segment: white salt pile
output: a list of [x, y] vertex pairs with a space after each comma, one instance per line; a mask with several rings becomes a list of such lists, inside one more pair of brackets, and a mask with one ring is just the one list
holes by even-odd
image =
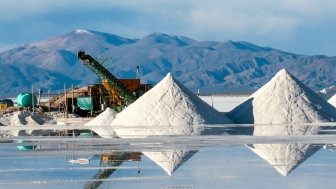
[[[271, 81], [266, 84], [256, 92], [250, 96], [247, 100], [230, 112], [229, 111], [228, 116], [237, 123], [254, 124], [264, 124], [262, 125], [255, 125], [253, 135], [262, 136], [295, 135], [309, 135], [317, 133], [319, 126], [306, 126], [301, 123], [315, 123], [332, 121], [336, 119], [336, 109], [329, 104], [310, 89], [304, 85], [293, 76], [285, 70], [281, 70], [273, 77]], [[258, 144], [256, 145], [251, 145], [252, 150], [267, 161], [283, 175], [287, 175], [291, 171], [307, 158], [314, 152], [320, 148], [302, 144]]]
[[[52, 124], [57, 123], [52, 118], [32, 112], [21, 110], [23, 111], [18, 111], [11, 113], [9, 113], [2, 117], [2, 121], [6, 122], [4, 123], [5, 125], [14, 126], [22, 126], [20, 125], [33, 126], [47, 124]], [[11, 136], [17, 136], [36, 135], [42, 135], [48, 132], [48, 131], [28, 130], [22, 131], [16, 130], [18, 131], [11, 131]]]
[[[204, 102], [178, 82], [169, 73], [168, 75], [153, 88], [120, 113], [117, 116], [111, 125], [115, 131], [117, 136], [122, 138], [135, 137], [143, 137], [157, 135], [198, 135], [206, 133], [203, 129], [203, 124], [219, 124], [232, 123], [232, 121]], [[189, 158], [193, 153], [183, 150], [166, 150], [163, 152], [148, 152], [144, 151], [143, 154], [163, 168], [169, 175], [176, 169], [185, 158]]]
[[111, 138], [115, 137], [115, 133], [111, 127], [109, 126], [111, 122], [115, 119], [115, 117], [117, 114], [117, 112], [110, 108], [107, 108], [105, 111], [100, 114], [95, 118], [89, 122], [84, 125], [92, 127], [98, 127], [96, 128], [92, 128], [91, 130], [98, 134], [100, 136], [104, 138]]
[[142, 96], [136, 101], [120, 113], [117, 116], [111, 125], [114, 129], [119, 137], [135, 137], [159, 135], [195, 135], [200, 134], [203, 130], [202, 124], [219, 124], [232, 123], [232, 121], [213, 108], [187, 89], [177, 81], [169, 74], [168, 75], [153, 88]]
[[227, 114], [227, 116], [237, 123], [256, 124], [274, 124], [297, 123], [304, 123], [327, 122], [336, 120], [336, 109], [324, 100], [318, 95], [299, 81], [299, 80], [283, 69], [276, 74], [270, 81], [252, 95], [244, 102]]
[[331, 97], [328, 101], [328, 103], [329, 103], [335, 107], [336, 107], [336, 93], [335, 95]]

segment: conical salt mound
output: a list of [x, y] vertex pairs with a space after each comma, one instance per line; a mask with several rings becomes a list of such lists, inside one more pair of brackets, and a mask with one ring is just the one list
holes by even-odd
[[336, 107], [336, 93], [335, 95], [331, 97], [328, 101], [328, 103], [329, 103], [335, 107]]
[[[252, 95], [243, 103], [228, 113], [228, 116], [237, 123], [250, 124], [260, 124], [254, 126], [253, 135], [260, 136], [298, 135], [308, 135], [317, 134], [320, 127], [303, 125], [305, 123], [313, 123], [333, 121], [336, 117], [336, 109], [329, 104], [310, 89], [304, 85], [293, 76], [285, 70], [281, 70], [266, 84]], [[257, 154], [269, 163], [283, 175], [287, 175], [301, 163], [320, 148], [320, 146], [316, 146], [301, 144], [256, 144], [249, 147]]]
[[111, 127], [109, 126], [110, 124], [115, 118], [117, 114], [118, 113], [113, 110], [114, 109], [108, 108], [107, 109], [92, 120], [84, 125], [92, 127], [91, 130], [98, 134], [100, 137], [107, 138], [111, 138], [115, 137], [115, 133]]
[[299, 81], [299, 80], [285, 70], [283, 69], [276, 74], [270, 81], [252, 95], [244, 102], [227, 114], [227, 116], [237, 123], [256, 124], [276, 124], [299, 123], [303, 123], [326, 122], [336, 120], [336, 109], [324, 100], [318, 95]]
[[183, 86], [169, 74], [153, 88], [142, 96], [136, 101], [120, 113], [117, 116], [111, 125], [119, 137], [136, 137], [158, 135], [188, 135], [201, 134], [204, 124], [219, 124], [232, 123], [232, 121], [210, 106]]

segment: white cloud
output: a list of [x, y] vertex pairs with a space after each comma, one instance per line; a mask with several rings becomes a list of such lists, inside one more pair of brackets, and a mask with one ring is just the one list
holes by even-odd
[[[114, 33], [124, 36], [141, 37], [152, 32], [161, 32], [188, 36], [200, 40], [223, 40], [232, 39], [254, 41], [268, 40], [267, 45], [272, 45], [271, 40], [284, 40], [291, 41], [293, 36], [298, 36], [298, 33], [309, 32], [305, 29], [329, 24], [336, 16], [336, 0], [238, 0], [189, 0], [185, 1], [177, 0], [124, 0], [120, 1], [114, 0], [84, 0], [78, 1], [72, 0], [2, 0], [0, 7], [0, 28], [11, 30], [18, 28], [27, 28], [27, 36], [37, 35], [39, 31], [35, 31], [34, 27], [51, 35], [77, 28], [84, 28]], [[12, 33], [7, 31], [1, 33]]]
[[277, 15], [270, 15], [260, 14], [250, 15], [240, 12], [231, 12], [230, 10], [220, 11], [214, 10], [210, 12], [200, 11], [196, 11], [192, 13], [191, 18], [192, 26], [200, 32], [214, 32], [238, 35], [238, 36], [247, 35], [258, 35], [256, 36], [271, 34], [286, 34], [292, 32], [300, 24], [299, 20], [292, 17]]

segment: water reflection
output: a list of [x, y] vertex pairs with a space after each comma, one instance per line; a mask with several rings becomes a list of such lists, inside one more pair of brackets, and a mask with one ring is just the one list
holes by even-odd
[[294, 143], [296, 144], [260, 144], [248, 145], [249, 148], [259, 156], [266, 161], [278, 171], [281, 175], [286, 176], [297, 167], [316, 152], [322, 147], [322, 145], [304, 144], [300, 144]]
[[[125, 139], [117, 139], [85, 138], [81, 137], [75, 138], [61, 138], [57, 137], [35, 138], [10, 139], [2, 140], [0, 145], [5, 148], [1, 148], [1, 159], [8, 158], [0, 164], [1, 179], [0, 188], [3, 183], [12, 181], [18, 184], [17, 180], [35, 180], [34, 184], [38, 183], [39, 179], [53, 180], [52, 183], [63, 183], [72, 182], [76, 183], [74, 188], [101, 188], [107, 184], [117, 186], [113, 188], [123, 188], [118, 186], [125, 181], [132, 183], [147, 182], [154, 180], [161, 185], [153, 188], [161, 188], [165, 186], [172, 186], [166, 183], [174, 183], [180, 180], [190, 186], [190, 182], [201, 179], [217, 179], [219, 183], [228, 183], [227, 179], [240, 178], [236, 181], [229, 181], [236, 184], [241, 177], [245, 178], [243, 172], [250, 176], [254, 174], [261, 175], [275, 174], [275, 178], [297, 178], [293, 172], [301, 174], [307, 166], [301, 165], [319, 151], [325, 142], [336, 143], [334, 135], [329, 135], [333, 132], [316, 135], [322, 127], [314, 125], [307, 125], [297, 129], [290, 125], [255, 125], [249, 135], [240, 133], [241, 128], [234, 126], [230, 128], [226, 127], [221, 129], [233, 131], [228, 135], [182, 136], [161, 137], [157, 138]], [[60, 156], [71, 156], [90, 159], [87, 164], [70, 164], [68, 159], [62, 162], [53, 160]], [[15, 164], [15, 157], [26, 159], [30, 157], [34, 159], [34, 164], [28, 163], [21, 163]], [[36, 157], [47, 157], [54, 167], [50, 168], [40, 160], [35, 160]], [[18, 151], [17, 146], [36, 146], [34, 148], [23, 151]], [[305, 174], [315, 174], [310, 171], [320, 167], [313, 166]], [[47, 171], [53, 171], [60, 172], [56, 175], [43, 173]], [[304, 136], [314, 140], [313, 144], [309, 144]], [[12, 164], [12, 170], [3, 168]], [[25, 176], [30, 171], [32, 178]], [[239, 148], [238, 152], [230, 150]], [[311, 158], [318, 164], [318, 160]], [[322, 138], [324, 142], [318, 143]], [[22, 143], [16, 142], [22, 139]], [[329, 148], [333, 145], [325, 145]], [[217, 131], [219, 126], [216, 126]]]
[[[286, 176], [308, 158], [320, 149], [323, 145], [303, 144], [294, 143], [292, 144], [258, 144], [246, 145], [254, 152], [266, 161], [272, 166], [281, 174], [284, 176]], [[275, 125], [277, 126], [269, 125], [258, 125], [254, 126], [253, 136], [294, 136], [313, 135], [317, 135], [322, 126], [310, 125], [286, 124], [284, 125]]]
[[154, 162], [164, 170], [168, 175], [172, 175], [174, 171], [178, 169], [181, 165], [190, 159], [197, 151], [177, 150], [173, 150], [171, 151], [167, 151], [157, 152], [151, 151], [153, 152], [144, 152], [142, 153]]
[[[105, 179], [109, 178], [117, 169], [124, 161], [141, 161], [141, 153], [135, 152], [131, 153], [121, 152], [116, 152], [112, 154], [107, 154], [101, 155], [100, 160], [100, 167], [104, 168], [105, 167], [113, 167], [115, 168], [100, 169], [89, 182], [85, 183], [84, 187], [82, 188], [87, 189], [95, 189], [99, 188], [102, 183], [103, 183]], [[140, 173], [140, 167], [137, 172]]]

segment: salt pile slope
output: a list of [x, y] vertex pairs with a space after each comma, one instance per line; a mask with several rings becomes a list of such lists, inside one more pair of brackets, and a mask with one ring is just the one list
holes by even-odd
[[117, 114], [117, 112], [110, 108], [107, 108], [105, 111], [100, 114], [95, 118], [89, 122], [84, 125], [86, 126], [90, 126], [91, 130], [96, 133], [100, 136], [104, 138], [111, 138], [115, 137], [115, 133], [111, 127], [109, 126], [112, 121], [114, 120]]
[[[169, 73], [168, 75], [153, 88], [120, 113], [117, 116], [111, 125], [118, 136], [123, 138], [134, 137], [144, 137], [156, 135], [194, 135], [207, 134], [207, 131], [204, 131], [202, 125], [207, 124], [219, 124], [232, 123], [232, 121], [204, 102], [178, 82]], [[151, 152], [143, 151], [143, 153], [150, 159], [155, 162], [161, 167], [170, 175], [181, 165], [181, 163], [191, 157], [196, 152], [192, 152], [184, 150], [169, 149], [169, 150]]]
[[336, 107], [336, 93], [335, 95], [331, 97], [328, 101], [328, 103], [329, 103], [335, 107]]
[[111, 125], [114, 129], [119, 137], [135, 137], [159, 135], [198, 135], [202, 133], [203, 129], [202, 125], [207, 124], [221, 124], [232, 123], [232, 121], [207, 104], [177, 81], [168, 73], [167, 76], [163, 79], [153, 88], [142, 96], [136, 101], [120, 113], [117, 116]]
[[[252, 124], [264, 124], [254, 126], [253, 135], [262, 136], [295, 135], [307, 135], [316, 134], [319, 128], [318, 126], [305, 126], [299, 123], [312, 123], [333, 121], [336, 117], [336, 109], [329, 104], [285, 70], [282, 70], [276, 74], [273, 79], [252, 95], [244, 102], [229, 113], [227, 115], [237, 123]], [[283, 175], [287, 175], [300, 164], [321, 147], [307, 144], [259, 144], [257, 145], [251, 145], [252, 150], [273, 166], [277, 171]]]

